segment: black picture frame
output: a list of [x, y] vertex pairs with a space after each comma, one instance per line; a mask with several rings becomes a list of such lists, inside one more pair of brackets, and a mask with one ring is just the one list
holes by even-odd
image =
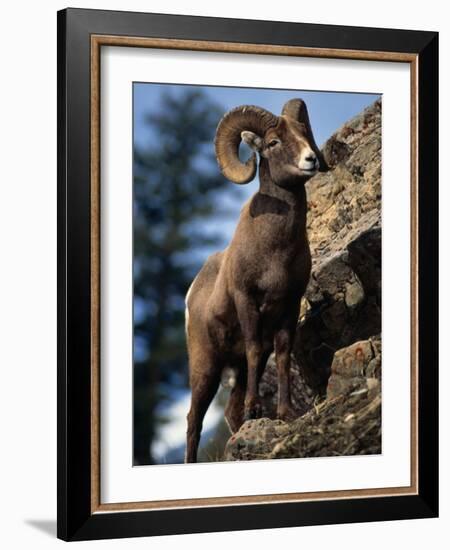
[[[438, 33], [431, 32], [185, 16], [77, 9], [66, 9], [58, 13], [58, 364], [58, 537], [65, 540], [79, 540], [220, 531], [436, 517], [438, 513]], [[91, 365], [92, 351], [91, 326], [91, 147], [91, 35], [125, 36], [275, 45], [348, 51], [408, 53], [417, 57], [417, 122], [419, 139], [417, 149], [418, 228], [418, 491], [415, 495], [218, 506], [93, 513], [91, 500], [93, 479], [91, 452]]]

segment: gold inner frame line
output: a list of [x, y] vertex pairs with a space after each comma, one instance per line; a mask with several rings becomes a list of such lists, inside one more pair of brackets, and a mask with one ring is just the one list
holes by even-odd
[[[90, 98], [91, 126], [90, 130], [91, 230], [91, 328], [91, 513], [99, 513], [127, 511], [240, 505], [335, 499], [413, 495], [418, 494], [418, 256], [418, 67], [418, 56], [414, 54], [391, 52], [336, 49], [208, 41], [133, 37], [109, 35], [91, 35]], [[411, 272], [411, 453], [410, 457], [411, 473], [411, 485], [406, 487], [372, 488], [348, 490], [202, 498], [133, 502], [101, 503], [100, 494], [100, 291], [100, 191], [100, 51], [102, 46], [140, 47], [211, 52], [241, 53], [267, 55], [401, 62], [410, 64], [411, 114], [410, 118], [411, 140]]]

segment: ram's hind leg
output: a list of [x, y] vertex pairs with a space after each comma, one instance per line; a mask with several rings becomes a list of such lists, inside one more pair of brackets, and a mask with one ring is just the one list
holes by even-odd
[[[232, 433], [236, 433], [245, 421], [245, 399], [247, 388], [247, 367], [245, 363], [238, 369], [236, 378], [235, 385], [231, 391], [225, 410], [225, 418]], [[272, 347], [265, 347], [263, 349], [261, 361], [258, 366], [257, 375], [257, 387], [259, 391], [259, 384], [265, 369], [267, 361], [272, 351]]]
[[221, 369], [214, 359], [214, 355], [203, 352], [190, 360], [190, 383], [192, 392], [190, 409], [187, 418], [187, 443], [185, 459], [185, 463], [192, 463], [197, 461], [197, 453], [204, 417], [210, 404], [216, 393], [220, 382], [220, 377]]

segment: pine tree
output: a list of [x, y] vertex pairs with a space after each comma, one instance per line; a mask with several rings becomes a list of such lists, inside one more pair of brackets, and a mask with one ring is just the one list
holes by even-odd
[[[184, 297], [207, 252], [221, 244], [220, 231], [212, 232], [214, 221], [220, 219], [220, 194], [224, 187], [232, 193], [231, 186], [221, 175], [215, 161], [213, 141], [215, 130], [223, 111], [202, 91], [193, 89], [180, 95], [166, 93], [162, 96], [160, 108], [146, 117], [151, 145], [144, 150], [135, 146], [134, 155], [134, 199], [133, 203], [134, 255], [134, 464], [150, 464], [154, 462], [151, 452], [151, 446], [158, 423], [164, 420], [158, 413], [159, 405], [165, 400], [173, 398], [180, 389], [187, 386], [188, 378], [187, 359], [184, 329]], [[205, 232], [205, 221], [210, 229]]]

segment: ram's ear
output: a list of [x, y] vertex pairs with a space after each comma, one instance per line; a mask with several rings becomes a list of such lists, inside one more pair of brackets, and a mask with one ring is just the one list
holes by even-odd
[[256, 152], [260, 152], [262, 148], [263, 144], [263, 141], [261, 137], [260, 137], [256, 134], [250, 131], [242, 131], [241, 134], [241, 138], [252, 150]]

